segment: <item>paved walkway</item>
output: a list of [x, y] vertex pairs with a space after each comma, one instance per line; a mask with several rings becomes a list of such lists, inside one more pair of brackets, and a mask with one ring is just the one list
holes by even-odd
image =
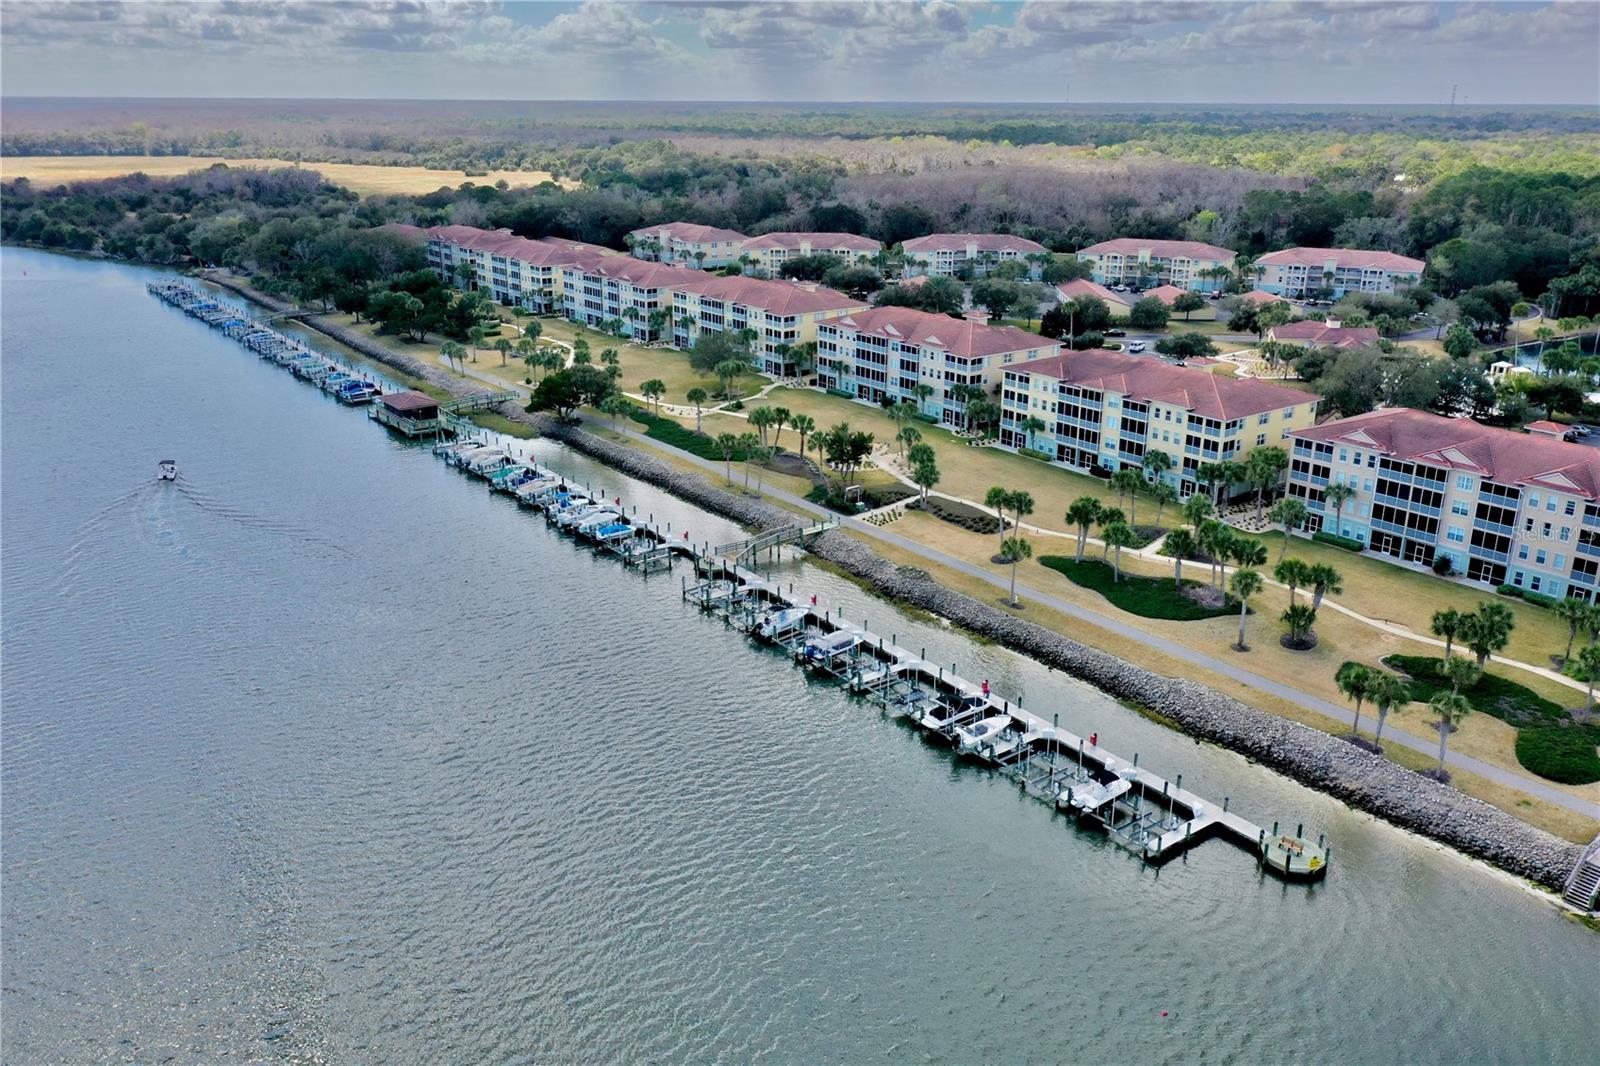
[[[1332, 597], [1325, 597], [1321, 605], [1385, 633], [1443, 650], [1444, 640], [1419, 633], [1407, 626], [1384, 619], [1372, 618], [1340, 604]], [[1578, 692], [1586, 694], [1586, 685], [1551, 668], [1500, 656], [1491, 656], [1489, 662], [1525, 671]], [[879, 468], [891, 474], [908, 487], [916, 488], [915, 484], [900, 467], [898, 456], [874, 454], [874, 461]], [[1150, 561], [1170, 565], [1172, 560], [1159, 554], [1164, 536], [1140, 549], [1123, 549], [1126, 553]], [[1069, 538], [1075, 545], [1077, 533], [1040, 527], [1023, 522], [1019, 529], [1032, 535]], [[929, 495], [975, 508], [989, 514], [995, 514], [994, 510], [981, 503], [930, 489]], [[1270, 567], [1261, 571], [1261, 577], [1268, 586], [1286, 590], [1288, 586], [1272, 578]], [[1088, 544], [1101, 545], [1102, 541], [1091, 536], [1087, 540]], [[1230, 569], [1224, 564], [1222, 568], [1224, 580]]]
[[[1352, 708], [1317, 697], [1256, 673], [1228, 659], [1166, 640], [1156, 639], [1136, 624], [1071, 602], [1038, 589], [1019, 578], [1016, 587], [1018, 595], [1137, 643], [1150, 646], [1175, 659], [1215, 672], [1338, 721], [1354, 725]], [[1600, 819], [1600, 803], [1560, 791], [1527, 774], [1509, 770], [1457, 752], [1447, 752], [1447, 764], [1591, 818]], [[894, 546], [983, 581], [1009, 595], [1010, 579], [894, 532], [890, 527], [870, 524], [855, 518], [842, 518], [840, 527]], [[721, 479], [722, 465], [652, 439], [628, 426], [617, 431], [648, 447], [668, 451]], [[836, 514], [801, 497], [769, 486], [763, 493], [822, 519], [837, 518]], [[1388, 732], [1389, 741], [1431, 756], [1437, 755], [1437, 742], [1392, 728]], [[507, 386], [503, 380], [468, 366], [466, 375], [502, 388]], [[1023, 525], [1024, 529], [1042, 535], [1076, 537], [1068, 533]], [[955, 497], [943, 496], [973, 506], [983, 506]], [[1425, 640], [1405, 630], [1397, 635]], [[528, 390], [514, 387], [524, 395]]]

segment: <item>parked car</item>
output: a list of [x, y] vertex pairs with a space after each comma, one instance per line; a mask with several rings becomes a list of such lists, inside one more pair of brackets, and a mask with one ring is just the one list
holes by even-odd
[[1111, 328], [1104, 330], [1102, 335], [1106, 337], [1121, 337], [1126, 335], [1126, 331], [1120, 328]]

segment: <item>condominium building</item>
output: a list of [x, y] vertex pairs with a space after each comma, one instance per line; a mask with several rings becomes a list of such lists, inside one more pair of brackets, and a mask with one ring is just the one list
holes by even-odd
[[[1291, 432], [1313, 425], [1319, 397], [1256, 379], [1234, 378], [1105, 350], [1065, 352], [1003, 369], [1001, 443], [1045, 452], [1060, 464], [1090, 471], [1141, 467], [1146, 451], [1166, 452], [1171, 464], [1163, 477], [1185, 497], [1201, 489], [1200, 467], [1226, 460], [1240, 461], [1261, 446], [1287, 447]], [[1026, 428], [1029, 417], [1044, 422], [1044, 428], [1031, 432]]]
[[1295, 247], [1263, 255], [1256, 260], [1255, 267], [1260, 274], [1259, 288], [1275, 295], [1304, 297], [1320, 289], [1331, 289], [1334, 300], [1352, 292], [1393, 294], [1397, 289], [1417, 285], [1425, 266], [1423, 261], [1384, 251]]
[[902, 244], [906, 276], [953, 276], [969, 264], [975, 276], [982, 276], [1001, 263], [1021, 261], [1027, 264], [1031, 276], [1036, 277], [1041, 273], [1040, 262], [1029, 257], [1048, 257], [1048, 250], [1036, 242], [1012, 235], [1002, 234], [944, 233], [905, 240]]
[[750, 238], [736, 231], [686, 222], [671, 222], [634, 230], [628, 236], [632, 254], [638, 258], [672, 264], [679, 264], [699, 268], [719, 268], [738, 261], [742, 244]]
[[1122, 284], [1143, 286], [1150, 283], [1170, 285], [1194, 291], [1208, 291], [1219, 289], [1234, 266], [1236, 252], [1199, 241], [1118, 238], [1083, 248], [1076, 253], [1078, 259], [1091, 265], [1093, 280], [1104, 285]]
[[866, 301], [814, 284], [740, 277], [716, 277], [693, 271], [694, 277], [676, 281], [671, 288], [673, 345], [685, 349], [692, 347], [702, 332], [752, 330], [757, 368], [776, 377], [795, 377], [804, 369], [797, 365], [792, 349], [818, 338], [819, 325], [866, 307]]
[[483, 292], [497, 302], [522, 306], [538, 312], [562, 311], [563, 305], [561, 268], [581, 259], [623, 258], [609, 248], [559, 238], [531, 239], [515, 236], [507, 229], [489, 231], [467, 226], [435, 226], [424, 231], [429, 264], [447, 280], [470, 290]]
[[881, 243], [870, 238], [848, 233], [804, 232], [775, 232], [748, 239], [742, 244], [741, 253], [748, 261], [746, 269], [759, 271], [770, 276], [777, 276], [783, 264], [791, 259], [819, 255], [834, 256], [846, 262], [854, 262], [861, 259], [869, 260], [881, 251]]
[[1059, 352], [1060, 343], [1013, 327], [987, 325], [982, 311], [961, 319], [900, 307], [879, 307], [820, 322], [817, 333], [817, 381], [825, 388], [871, 402], [914, 402], [924, 414], [956, 428], [967, 427], [966, 402], [957, 386], [982, 388], [987, 395], [997, 388], [1003, 367]]
[[[1545, 595], [1593, 600], [1600, 581], [1600, 450], [1547, 436], [1485, 426], [1466, 418], [1448, 418], [1410, 409], [1384, 409], [1294, 432], [1288, 492], [1306, 502], [1312, 513], [1311, 528], [1334, 531], [1399, 560], [1427, 567], [1446, 557], [1453, 572], [1490, 585], [1508, 584]], [[1346, 485], [1353, 493], [1338, 511], [1325, 499], [1328, 485]]]
[[1103, 301], [1113, 314], [1126, 314], [1131, 308], [1133, 300], [1128, 294], [1115, 291], [1095, 282], [1085, 279], [1073, 279], [1054, 286], [1059, 302], [1065, 303], [1083, 296], [1087, 296]]
[[659, 339], [666, 333], [666, 323], [673, 308], [673, 287], [693, 282], [705, 276], [699, 271], [663, 263], [643, 261], [620, 255], [603, 257], [579, 255], [560, 267], [562, 303], [560, 309], [570, 320], [592, 326], [619, 324], [622, 334], [647, 342]]

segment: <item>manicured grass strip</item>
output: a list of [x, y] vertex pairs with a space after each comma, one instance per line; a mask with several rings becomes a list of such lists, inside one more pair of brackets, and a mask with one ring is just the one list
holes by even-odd
[[[1079, 564], [1070, 557], [1044, 556], [1039, 559], [1040, 564], [1058, 572], [1077, 585], [1095, 591], [1119, 608], [1142, 617], [1166, 620], [1189, 621], [1236, 615], [1238, 605], [1209, 609], [1182, 594], [1171, 579], [1126, 575], [1116, 582], [1112, 565], [1098, 560], [1087, 558]], [[1184, 581], [1185, 587], [1198, 586], [1198, 582]]]
[[1515, 749], [1519, 762], [1530, 771], [1552, 781], [1573, 785], [1582, 785], [1600, 781], [1600, 754], [1596, 751], [1600, 743], [1600, 725], [1593, 724], [1583, 725], [1574, 724], [1566, 727], [1547, 727], [1518, 730]]
[[[1461, 691], [1475, 709], [1517, 726], [1540, 726], [1564, 722], [1569, 719], [1563, 708], [1523, 685], [1485, 672], [1476, 684]], [[1448, 691], [1449, 683], [1437, 671], [1442, 658], [1393, 654], [1384, 658], [1383, 663], [1408, 676], [1412, 700], [1426, 703], [1440, 691]]]

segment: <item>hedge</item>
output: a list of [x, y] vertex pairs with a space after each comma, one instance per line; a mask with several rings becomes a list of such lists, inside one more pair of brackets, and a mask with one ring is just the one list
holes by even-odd
[[[1109, 563], [1087, 558], [1081, 564], [1070, 557], [1044, 556], [1039, 559], [1040, 564], [1058, 572], [1075, 584], [1099, 593], [1116, 607], [1142, 617], [1166, 620], [1189, 621], [1237, 615], [1238, 605], [1208, 608], [1181, 593], [1170, 578], [1147, 577], [1124, 574], [1120, 581], [1115, 580], [1115, 570]], [[1199, 582], [1185, 580], [1184, 586], [1199, 586]]]
[[1600, 725], [1592, 724], [1524, 729], [1518, 732], [1515, 749], [1518, 760], [1528, 770], [1550, 780], [1571, 785], [1583, 785], [1600, 781], [1600, 755], [1596, 752], [1600, 743]]
[[1039, 450], [1023, 447], [1017, 449], [1019, 454], [1034, 459], [1048, 462], [1053, 461], [1053, 457], [1047, 453]]
[[[635, 407], [630, 413], [630, 418], [646, 425], [646, 436], [692, 453], [701, 458], [723, 462], [724, 456], [712, 437], [689, 429], [669, 418], [657, 416], [647, 410]], [[742, 462], [745, 457], [744, 448], [735, 448], [731, 457], [731, 462]]]
[[1555, 597], [1527, 590], [1514, 585], [1504, 584], [1497, 587], [1497, 594], [1511, 598], [1519, 599], [1533, 605], [1544, 608], [1554, 608], [1558, 602]]
[[1312, 535], [1312, 540], [1332, 545], [1353, 552], [1361, 552], [1365, 550], [1365, 546], [1359, 541], [1355, 539], [1324, 531], [1318, 531]]

